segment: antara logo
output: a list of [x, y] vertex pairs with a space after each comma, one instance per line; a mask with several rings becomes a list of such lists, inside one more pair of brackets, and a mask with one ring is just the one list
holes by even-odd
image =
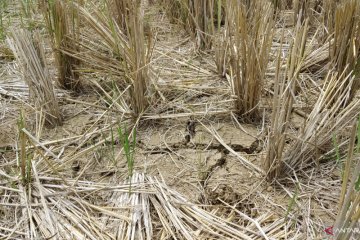
[[324, 232], [325, 231], [328, 235], [334, 235], [333, 230], [333, 226], [325, 228]]

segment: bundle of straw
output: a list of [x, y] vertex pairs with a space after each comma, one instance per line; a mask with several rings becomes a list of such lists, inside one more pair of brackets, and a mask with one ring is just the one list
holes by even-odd
[[273, 17], [273, 8], [271, 2], [255, 1], [250, 3], [249, 9], [243, 4], [236, 1], [227, 2], [226, 14], [228, 21], [227, 31], [229, 31], [227, 41], [230, 42], [230, 49], [229, 53], [232, 77], [233, 91], [236, 96], [236, 109], [239, 115], [246, 115], [248, 120], [253, 120], [258, 117], [258, 113], [257, 109], [260, 101], [265, 73], [268, 63], [269, 53], [272, 43], [274, 22]]
[[8, 38], [8, 42], [14, 52], [19, 64], [23, 79], [29, 87], [30, 97], [33, 101], [38, 111], [44, 111], [46, 122], [48, 125], [53, 127], [61, 124], [62, 121], [59, 107], [55, 96], [53, 84], [46, 63], [43, 46], [41, 41], [39, 33], [35, 33], [33, 37], [31, 33], [25, 30], [17, 30], [11, 29], [11, 35], [12, 39]]

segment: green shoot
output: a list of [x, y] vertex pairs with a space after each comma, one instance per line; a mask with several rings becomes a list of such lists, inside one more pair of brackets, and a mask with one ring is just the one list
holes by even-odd
[[359, 192], [360, 190], [360, 174], [359, 174], [358, 178], [355, 184], [355, 190]]
[[337, 143], [337, 138], [335, 134], [334, 133], [332, 139], [335, 150], [336, 162], [338, 165], [340, 162], [341, 157], [340, 154], [339, 147]]
[[5, 34], [4, 31], [5, 33], [4, 20], [3, 22], [4, 15], [3, 11], [5, 10], [6, 6], [6, 1], [0, 0], [0, 41], [4, 39], [5, 38]]
[[293, 195], [293, 196], [290, 200], [285, 216], [285, 221], [289, 220], [288, 219], [288, 216], [291, 211], [293, 210], [294, 206], [296, 203], [297, 198], [299, 193], [299, 186], [297, 185], [295, 192]]
[[121, 143], [124, 150], [127, 163], [128, 170], [128, 174], [130, 181], [130, 193], [131, 191], [131, 179], [133, 174], [134, 162], [134, 157], [136, 141], [136, 130], [134, 127], [132, 134], [132, 141], [131, 143], [129, 139], [131, 134], [128, 133], [126, 126], [125, 126], [123, 130], [119, 125], [118, 130], [118, 134], [120, 143]]
[[21, 3], [22, 10], [23, 14], [27, 17], [25, 18], [29, 18], [31, 17], [32, 5], [32, 0], [22, 0]]

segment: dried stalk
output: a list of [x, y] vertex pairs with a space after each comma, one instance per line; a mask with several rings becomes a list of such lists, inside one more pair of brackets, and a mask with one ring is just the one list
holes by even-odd
[[250, 3], [250, 8], [248, 11], [246, 6], [236, 1], [229, 1], [227, 4], [226, 16], [228, 17], [228, 25], [226, 31], [229, 31], [226, 41], [230, 41], [230, 62], [234, 94], [236, 95], [236, 110], [240, 116], [244, 115], [249, 120], [253, 120], [258, 118], [258, 108], [261, 96], [263, 83], [265, 76], [265, 72], [267, 68], [270, 48], [272, 43], [274, 22], [273, 17], [273, 9], [270, 2], [257, 1]]
[[11, 33], [12, 40], [8, 41], [19, 63], [21, 69], [22, 77], [29, 87], [30, 97], [34, 103], [38, 111], [44, 111], [46, 122], [49, 126], [53, 127], [61, 124], [62, 121], [59, 107], [55, 96], [54, 89], [48, 68], [46, 64], [46, 60], [42, 43], [40, 40], [40, 35], [36, 32], [33, 37], [28, 31], [22, 30], [12, 30]]

